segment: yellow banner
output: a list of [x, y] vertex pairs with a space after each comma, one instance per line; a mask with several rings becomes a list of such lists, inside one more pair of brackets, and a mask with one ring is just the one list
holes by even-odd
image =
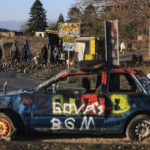
[[58, 24], [59, 36], [62, 37], [79, 37], [80, 35], [80, 23], [60, 23]]

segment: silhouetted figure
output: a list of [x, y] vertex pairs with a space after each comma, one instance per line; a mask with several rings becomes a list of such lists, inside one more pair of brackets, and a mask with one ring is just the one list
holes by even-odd
[[124, 52], [122, 51], [125, 50], [125, 44], [122, 40], [122, 42], [120, 46], [120, 52]]
[[136, 66], [135, 65], [138, 60], [138, 58], [134, 53], [133, 55], [131, 61], [132, 66]]
[[2, 49], [0, 45], [0, 60], [2, 57]]
[[19, 55], [19, 50], [16, 43], [14, 42], [10, 51], [11, 60], [11, 64], [14, 65], [16, 60], [16, 62], [19, 62], [19, 57], [20, 53]]
[[140, 66], [143, 62], [143, 55], [140, 55], [138, 59], [139, 60], [139, 64]]
[[58, 63], [59, 54], [59, 50], [57, 46], [55, 46], [54, 49], [53, 54], [55, 62]]
[[82, 87], [85, 88], [86, 92], [85, 90], [85, 93], [89, 93], [90, 91], [90, 83], [88, 78], [83, 78], [82, 81]]
[[24, 53], [25, 55], [24, 54], [26, 62], [29, 63], [28, 61], [30, 56], [31, 55], [29, 46], [28, 41], [29, 40], [25, 40], [24, 45], [26, 52]]
[[25, 44], [21, 50], [20, 59], [22, 64], [23, 63], [25, 63], [23, 62], [27, 63], [27, 56], [28, 58], [27, 53], [26, 47]]
[[128, 47], [128, 50], [131, 50], [132, 48], [132, 44], [130, 40], [128, 43], [127, 49]]
[[46, 45], [44, 44], [41, 51], [42, 64], [46, 65], [47, 63], [48, 55], [48, 51]]

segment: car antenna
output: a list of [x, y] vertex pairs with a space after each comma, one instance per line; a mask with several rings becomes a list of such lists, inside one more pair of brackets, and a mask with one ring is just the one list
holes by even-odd
[[4, 85], [3, 86], [3, 91], [6, 96], [6, 88], [8, 81], [5, 81]]

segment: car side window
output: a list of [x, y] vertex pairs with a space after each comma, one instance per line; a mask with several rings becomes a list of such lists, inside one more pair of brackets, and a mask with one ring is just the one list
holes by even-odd
[[137, 88], [137, 83], [135, 81], [130, 75], [131, 74], [123, 73], [110, 73], [109, 78], [109, 88], [108, 86], [109, 92], [136, 92], [136, 91], [138, 87]]
[[[67, 77], [64, 81], [59, 81], [58, 84], [59, 82], [59, 87], [58, 91], [61, 95], [62, 91], [63, 93], [67, 91], [73, 91], [78, 90], [83, 91], [83, 93], [95, 93], [96, 90], [99, 86], [101, 82], [101, 75], [99, 74], [88, 74], [86, 75], [76, 75]], [[66, 93], [70, 94], [68, 92]]]

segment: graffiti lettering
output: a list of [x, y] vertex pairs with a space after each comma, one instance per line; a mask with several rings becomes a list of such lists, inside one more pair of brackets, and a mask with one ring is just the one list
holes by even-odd
[[66, 103], [64, 105], [64, 109], [63, 110], [64, 114], [71, 114], [72, 110], [72, 104]]
[[59, 102], [53, 102], [52, 107], [53, 105], [53, 114], [61, 114], [62, 113], [61, 109], [60, 104]]
[[[54, 130], [62, 129], [62, 123], [59, 119], [55, 118], [54, 117], [51, 121], [52, 125], [51, 129]], [[74, 128], [75, 119], [73, 118], [67, 118], [64, 122], [65, 127], [68, 129], [73, 130]]]
[[[76, 114], [83, 113], [85, 115], [87, 114], [102, 115], [104, 114], [105, 106], [105, 99], [101, 98], [97, 98], [97, 95], [95, 94], [86, 94], [81, 97], [81, 103], [80, 107], [77, 107], [75, 103], [75, 99], [71, 98], [69, 99], [69, 103], [63, 103], [63, 99], [62, 96], [57, 95], [57, 99], [59, 96], [59, 102], [56, 102], [56, 99], [54, 101], [54, 98], [52, 98], [53, 100], [52, 104], [53, 114]], [[56, 98], [56, 95], [55, 97]]]
[[[63, 122], [60, 120], [62, 119], [52, 118], [52, 120], [50, 121], [52, 125], [51, 129], [54, 130], [58, 130], [63, 128], [63, 127], [67, 129], [72, 130], [75, 128], [75, 119], [71, 117], [71, 118], [64, 119], [66, 120]], [[90, 130], [90, 128], [95, 128], [95, 123], [93, 117], [89, 117], [89, 118], [85, 116], [81, 122], [79, 123], [81, 123], [80, 130]]]
[[86, 107], [85, 106], [85, 104], [82, 104], [78, 110], [76, 106], [74, 103], [75, 109], [75, 113], [78, 114], [81, 112], [82, 108]]
[[80, 106], [79, 104], [77, 108], [77, 106], [75, 102], [76, 102], [74, 98], [69, 98], [69, 103], [64, 103], [63, 97], [60, 95], [55, 95], [52, 99], [52, 108], [53, 114], [76, 114], [76, 115], [80, 113], [85, 114], [83, 115], [90, 114], [97, 115], [101, 116], [104, 115], [105, 105], [105, 99], [97, 96], [97, 94], [86, 94], [81, 97], [81, 101]]
[[130, 108], [130, 104], [129, 106], [127, 95], [114, 95], [116, 94], [110, 96], [111, 100], [113, 106], [112, 113], [117, 114], [123, 113], [128, 111]]
[[[57, 102], [53, 102], [53, 114], [75, 114], [73, 113], [78, 114], [81, 112], [85, 115], [86, 114], [92, 114], [90, 113], [97, 115], [102, 115], [104, 112], [104, 107], [103, 105], [99, 105], [99, 104], [100, 103], [96, 102], [90, 105], [86, 105], [88, 106], [85, 108], [85, 104], [82, 104], [78, 109], [74, 102], [73, 104], [68, 103], [64, 103], [63, 106], [63, 111], [61, 108], [61, 104]], [[72, 111], [73, 109], [74, 111], [74, 112]]]
[[48, 98], [44, 96], [37, 96], [38, 101], [37, 102], [37, 103], [41, 102], [41, 103], [36, 105], [38, 106], [39, 105], [39, 112], [43, 110], [48, 109], [48, 106], [46, 104], [48, 100]]
[[65, 125], [67, 128], [68, 129], [74, 129], [74, 127], [75, 119], [73, 118], [69, 118], [65, 120]]
[[105, 99], [103, 98], [97, 98], [99, 97], [95, 94], [86, 94], [82, 96], [81, 99], [82, 104], [84, 104], [87, 106], [82, 109], [83, 110], [83, 114], [90, 114], [99, 115], [103, 115], [104, 113], [105, 108], [105, 104], [103, 103], [105, 103]]
[[87, 113], [91, 111], [94, 113], [92, 114], [102, 115], [104, 113], [104, 109], [103, 106], [98, 104], [98, 102], [93, 103], [92, 105], [88, 105], [83, 113], [84, 114], [89, 114]]
[[32, 95], [22, 95], [21, 98], [20, 104], [29, 105], [33, 105], [35, 102], [35, 97]]
[[82, 104], [84, 105], [81, 105], [79, 109], [76, 107], [75, 103], [72, 104], [68, 103], [64, 103], [63, 106], [63, 111], [61, 108], [61, 104], [57, 102], [53, 102], [52, 106], [53, 104], [53, 114], [63, 114], [61, 113], [66, 114], [72, 114], [72, 111], [73, 109], [75, 114], [79, 114], [84, 106], [86, 105]]
[[52, 125], [51, 129], [54, 130], [61, 129], [61, 121], [59, 119], [55, 118], [54, 117], [51, 121]]
[[60, 104], [62, 110], [63, 108], [63, 96], [61, 95], [54, 95], [52, 98], [52, 103], [56, 102]]
[[48, 109], [48, 107], [46, 103], [47, 103], [48, 99], [46, 96], [37, 96], [37, 100], [35, 100], [35, 95], [22, 95], [21, 99], [20, 104], [29, 105], [34, 105], [35, 104], [36, 105], [36, 109], [39, 109], [39, 112], [43, 110]]
[[95, 123], [93, 119], [93, 117], [89, 117], [89, 121], [86, 116], [83, 118], [83, 119], [80, 129], [81, 130], [85, 129], [88, 130], [90, 129], [90, 125], [93, 125], [95, 128]]

